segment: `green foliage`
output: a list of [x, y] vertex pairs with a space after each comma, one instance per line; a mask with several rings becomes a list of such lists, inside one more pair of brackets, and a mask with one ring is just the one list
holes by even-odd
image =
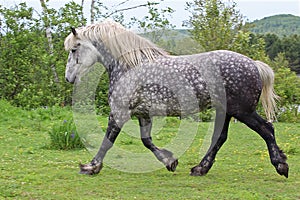
[[204, 111], [203, 110], [200, 114], [199, 112], [199, 117], [201, 122], [211, 122], [213, 119], [215, 115], [215, 113], [213, 109], [208, 109]]
[[[47, 20], [45, 19], [46, 13], [37, 16], [33, 15], [34, 8], [28, 8], [26, 3], [22, 3], [12, 8], [4, 8], [0, 7], [1, 13], [2, 25], [0, 33], [1, 38], [0, 47], [1, 52], [0, 57], [1, 68], [0, 69], [0, 82], [1, 86], [0, 93], [0, 97], [9, 100], [15, 105], [27, 108], [35, 108], [43, 106], [64, 105], [71, 102], [71, 86], [64, 81], [56, 82], [53, 76], [51, 67], [54, 66], [59, 75], [59, 80], [64, 80], [65, 63], [67, 58], [67, 54], [63, 48], [63, 39], [68, 35], [70, 26], [78, 26], [85, 23], [86, 19], [81, 19], [82, 8], [73, 2], [71, 2], [64, 7], [58, 10], [48, 9], [47, 14]], [[50, 54], [49, 50], [49, 44], [45, 35], [45, 25], [51, 24], [54, 51]]]
[[141, 36], [148, 38], [149, 38], [151, 41], [153, 37], [151, 35], [159, 34], [161, 38], [159, 40], [156, 44], [158, 46], [168, 52], [172, 55], [188, 55], [200, 53], [205, 52], [205, 49], [197, 42], [192, 38], [191, 38], [190, 34], [187, 29], [169, 29], [159, 33], [160, 32], [153, 33], [149, 32], [141, 34]]
[[207, 51], [219, 49], [228, 49], [234, 42], [239, 32], [245, 28], [243, 25], [243, 17], [236, 8], [236, 3], [231, 1], [224, 2], [220, 0], [214, 0], [210, 1], [202, 0], [195, 0], [191, 3], [187, 3], [187, 9], [191, 12], [192, 16], [190, 18], [186, 23], [187, 26], [192, 28], [190, 32], [193, 38], [203, 46]]
[[255, 33], [261, 34], [272, 33], [277, 35], [281, 37], [283, 36], [287, 36], [297, 34], [299, 34], [300, 30], [300, 17], [289, 14], [283, 14], [279, 15], [276, 15], [268, 17], [266, 17], [260, 20], [256, 20], [250, 24], [255, 25], [251, 27], [251, 31]]
[[269, 33], [262, 36], [265, 41], [265, 49], [268, 56], [273, 60], [278, 54], [281, 50], [281, 41], [279, 37], [275, 34], [269, 34]]
[[84, 148], [84, 146], [80, 138], [76, 129], [76, 127], [72, 119], [67, 119], [69, 120], [65, 120], [61, 123], [59, 123], [53, 126], [52, 131], [49, 132], [49, 134], [51, 142], [50, 147], [51, 149], [66, 150], [77, 149]]
[[281, 37], [275, 34], [266, 34], [258, 37], [262, 37], [265, 41], [265, 48], [266, 52], [271, 59], [274, 60], [277, 55], [283, 52], [286, 58], [288, 62], [289, 60], [289, 65], [288, 67], [292, 69], [294, 71], [299, 74], [300, 72], [300, 35], [293, 35]]
[[229, 49], [236, 52], [240, 53], [249, 57], [255, 60], [266, 60], [265, 45], [265, 41], [261, 38], [260, 38], [253, 34], [249, 32], [239, 31], [236, 36], [234, 41], [233, 42], [228, 48]]
[[[43, 113], [49, 112], [58, 106], [72, 105], [72, 85], [64, 82], [64, 75], [67, 53], [63, 48], [63, 40], [70, 32], [70, 28], [85, 25], [87, 21], [84, 17], [82, 7], [73, 1], [56, 10], [46, 6], [46, 10], [38, 15], [34, 14], [34, 9], [29, 7], [24, 2], [12, 8], [6, 8], [0, 5], [0, 66], [0, 98], [8, 100], [14, 105], [29, 109], [34, 109]], [[242, 16], [236, 8], [236, 2], [230, 1], [212, 0], [214, 1], [196, 0], [192, 3], [187, 3], [187, 7], [191, 12], [192, 16], [187, 24], [193, 28], [190, 32], [192, 39], [182, 29], [179, 34], [166, 29], [174, 29], [173, 25], [169, 22], [168, 17], [173, 12], [172, 8], [158, 9], [158, 3], [148, 2], [145, 7], [149, 10], [147, 14], [143, 19], [137, 19], [133, 17], [131, 25], [137, 25], [147, 33], [147, 37], [169, 51], [172, 55], [192, 54], [215, 49], [226, 49], [238, 52], [257, 60], [261, 60], [271, 65], [275, 71], [276, 76], [275, 89], [281, 97], [279, 105], [281, 109], [280, 120], [290, 120], [295, 121], [299, 119], [296, 107], [299, 103], [299, 78], [287, 68], [300, 73], [300, 35], [277, 36], [273, 34], [257, 35], [249, 32], [249, 24], [244, 24]], [[92, 100], [96, 99], [97, 114], [107, 115], [110, 111], [107, 100], [109, 83], [108, 74], [104, 73], [97, 82], [98, 86], [93, 94], [89, 94], [88, 99]], [[110, 10], [102, 3], [98, 1], [99, 6], [96, 10], [95, 20], [110, 16], [123, 23], [124, 17], [122, 9], [115, 7]], [[293, 16], [278, 16], [271, 19], [283, 23], [294, 22]], [[52, 36], [53, 52], [50, 51], [50, 46], [45, 34], [45, 28], [50, 25]], [[57, 82], [53, 74], [53, 67], [58, 75], [59, 81]], [[211, 113], [201, 113], [209, 120]], [[282, 114], [287, 113], [297, 118], [286, 117]], [[288, 31], [292, 28], [284, 28]]]
[[281, 43], [282, 50], [278, 52], [280, 52], [284, 53], [286, 57], [289, 62], [289, 66], [292, 70], [298, 72], [296, 73], [300, 73], [300, 35], [290, 35], [292, 36], [287, 36], [282, 38]]
[[278, 121], [283, 122], [300, 122], [299, 106], [300, 104], [300, 80], [295, 73], [288, 68], [289, 64], [284, 55], [280, 54], [270, 63], [275, 72], [275, 83], [274, 88], [277, 94], [281, 98], [278, 102], [278, 108], [279, 108], [277, 116], [278, 117]]
[[164, 37], [168, 34], [168, 30], [173, 29], [174, 27], [170, 22], [167, 17], [167, 16], [171, 16], [169, 15], [175, 11], [171, 8], [169, 7], [162, 9], [158, 9], [158, 8], [154, 6], [157, 4], [154, 4], [148, 3], [148, 12], [146, 16], [142, 19], [140, 20], [134, 17], [131, 18], [132, 23], [129, 25], [137, 25], [139, 29], [140, 29], [144, 32], [144, 36], [151, 40], [151, 41], [155, 43], [159, 43], [163, 41]]
[[264, 50], [265, 44], [263, 39], [256, 36], [249, 31], [249, 24], [244, 24], [243, 17], [237, 9], [236, 7], [236, 3], [230, 0], [225, 2], [218, 0], [209, 1], [201, 0], [194, 0], [194, 3], [187, 3], [188, 9], [193, 14], [187, 24], [192, 28], [190, 32], [195, 41], [199, 43], [206, 51], [225, 49], [234, 51], [243, 54], [256, 60], [266, 60], [265, 48]]
[[[65, 66], [67, 58], [67, 54], [63, 47], [64, 38], [70, 33], [70, 27], [78, 27], [86, 24], [86, 20], [83, 15], [82, 7], [73, 1], [56, 10], [43, 5], [44, 11], [38, 15], [34, 15], [34, 9], [27, 6], [25, 2], [10, 8], [0, 7], [1, 30], [0, 33], [0, 61], [1, 65], [0, 70], [0, 82], [1, 86], [0, 93], [0, 97], [8, 100], [17, 106], [29, 109], [32, 108], [70, 105], [72, 101], [72, 85], [65, 82], [64, 79]], [[156, 28], [173, 27], [164, 15], [173, 12], [171, 8], [159, 10], [155, 7], [158, 3], [147, 2], [146, 6], [149, 11], [149, 16], [140, 21], [134, 18], [135, 23], [143, 23], [146, 28]], [[106, 73], [100, 80], [96, 95], [97, 100], [96, 105], [100, 113], [107, 114], [109, 111], [107, 100], [108, 86], [108, 77]], [[97, 1], [96, 12], [95, 19], [102, 19], [109, 16], [122, 23], [123, 17], [122, 12], [116, 7], [111, 10], [102, 3]], [[52, 41], [47, 40], [45, 33], [46, 27], [50, 27], [52, 37]], [[57, 81], [52, 71], [55, 70], [59, 76]], [[53, 45], [53, 50], [50, 49]]]
[[272, 68], [275, 70], [275, 89], [278, 95], [282, 98], [280, 102], [281, 102], [281, 106], [285, 106], [291, 104], [300, 104], [300, 80], [295, 73], [288, 68], [288, 62], [284, 59], [284, 55], [283, 54], [279, 54], [272, 63], [271, 65], [275, 67]]
[[289, 62], [289, 67], [294, 71], [299, 74], [300, 72], [300, 37], [299, 33], [300, 27], [300, 17], [291, 15], [274, 15], [276, 16], [267, 17], [263, 19], [254, 21], [251, 25], [255, 25], [249, 29], [254, 33], [259, 34], [265, 41], [265, 49], [267, 54], [272, 60], [280, 53], [284, 53], [286, 58]]
[[[289, 67], [300, 66], [300, 39], [298, 35], [280, 38], [276, 35], [269, 34], [264, 36], [256, 35], [248, 31], [249, 27], [249, 24], [244, 25], [242, 17], [236, 9], [236, 4], [230, 1], [226, 3], [219, 0], [208, 1], [200, 0], [195, 0], [194, 3], [188, 3], [188, 8], [192, 10], [192, 16], [189, 21], [189, 22], [193, 29], [190, 31], [195, 40], [200, 44], [206, 48], [206, 50], [226, 49], [241, 53], [255, 60], [260, 60], [269, 64], [270, 64], [275, 71], [275, 90], [282, 100], [278, 102], [279, 111], [278, 112], [278, 121], [288, 121], [292, 122], [299, 121], [298, 108], [299, 105], [300, 89], [299, 79], [293, 71], [292, 73]], [[271, 61], [267, 55], [268, 54], [272, 60]], [[260, 106], [258, 110], [262, 110]], [[283, 52], [286, 54], [279, 54]]]

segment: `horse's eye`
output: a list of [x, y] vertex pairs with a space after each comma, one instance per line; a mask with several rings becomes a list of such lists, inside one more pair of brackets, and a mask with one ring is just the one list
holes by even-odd
[[75, 53], [77, 49], [74, 48], [70, 50], [72, 51], [70, 52]]

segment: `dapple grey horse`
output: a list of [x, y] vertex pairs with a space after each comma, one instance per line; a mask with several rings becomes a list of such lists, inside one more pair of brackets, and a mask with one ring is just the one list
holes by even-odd
[[216, 107], [215, 125], [210, 148], [200, 163], [191, 169], [191, 175], [206, 175], [212, 166], [218, 151], [226, 140], [229, 124], [232, 117], [237, 119], [259, 134], [267, 144], [271, 161], [278, 173], [287, 177], [289, 168], [286, 162], [287, 157], [278, 146], [275, 139], [274, 128], [270, 121], [263, 119], [256, 111], [259, 99], [261, 99], [267, 118], [271, 120], [274, 116], [275, 102], [276, 96], [273, 91], [274, 73], [268, 65], [259, 61], [255, 61], [238, 53], [222, 50], [183, 56], [170, 56], [163, 50], [159, 48], [149, 41], [126, 29], [119, 23], [109, 20], [77, 29], [72, 28], [72, 32], [65, 40], [65, 49], [70, 51], [65, 76], [67, 81], [73, 83], [80, 80], [80, 76], [96, 62], [102, 63], [109, 74], [109, 94], [108, 98], [111, 111], [105, 137], [98, 152], [89, 164], [80, 165], [81, 173], [90, 175], [99, 173], [102, 168], [104, 156], [113, 145], [125, 122], [133, 116], [137, 117], [139, 121], [142, 142], [166, 167], [170, 171], [175, 171], [178, 161], [169, 150], [159, 148], [153, 144], [151, 136], [152, 116], [181, 116], [199, 112], [209, 107]]

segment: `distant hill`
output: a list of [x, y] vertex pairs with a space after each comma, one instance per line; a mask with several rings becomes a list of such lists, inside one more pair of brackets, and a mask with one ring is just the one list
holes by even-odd
[[[256, 20], [250, 23], [253, 27], [249, 28], [251, 32], [263, 34], [268, 33], [273, 33], [279, 36], [283, 36], [285, 35], [287, 36], [296, 34], [300, 35], [300, 16], [296, 16], [289, 14], [280, 14], [282, 15], [277, 15], [266, 17], [262, 19], [258, 20]], [[190, 36], [189, 30], [185, 29], [176, 29], [173, 31], [177, 32], [182, 36]]]
[[252, 32], [257, 33], [265, 34], [266, 33], [273, 33], [279, 36], [298, 34], [300, 34], [300, 17], [289, 14], [284, 14], [280, 15], [276, 15], [268, 17], [266, 17], [260, 20], [256, 20], [250, 24], [253, 24], [254, 26], [251, 30]]

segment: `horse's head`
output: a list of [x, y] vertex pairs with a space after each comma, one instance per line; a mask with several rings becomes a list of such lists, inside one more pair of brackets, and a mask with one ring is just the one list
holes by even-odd
[[79, 80], [82, 75], [88, 70], [90, 66], [97, 62], [100, 55], [99, 53], [93, 44], [89, 40], [81, 39], [74, 27], [73, 29], [72, 27], [72, 32], [66, 39], [64, 45], [65, 45], [65, 49], [70, 51], [69, 52], [68, 61], [66, 66], [65, 75], [66, 81], [73, 83], [77, 80]]

